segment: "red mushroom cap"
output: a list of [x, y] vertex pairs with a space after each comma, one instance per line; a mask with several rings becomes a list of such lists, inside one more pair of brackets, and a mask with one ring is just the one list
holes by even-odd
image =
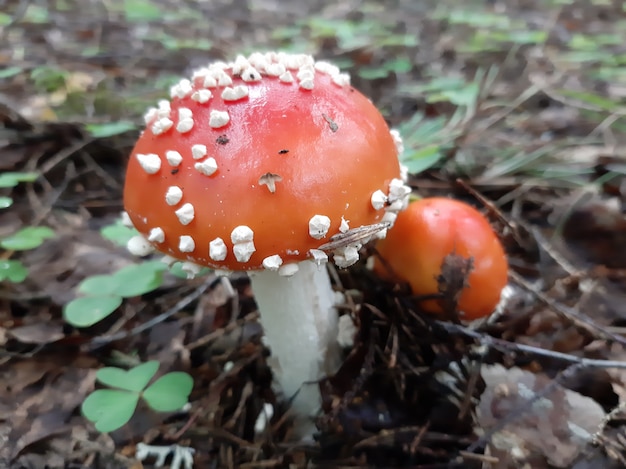
[[401, 190], [394, 208], [389, 187], [401, 187], [397, 143], [382, 117], [370, 100], [349, 85], [349, 77], [327, 62], [314, 62], [310, 56], [278, 53], [256, 53], [247, 58], [241, 56], [231, 63], [216, 63], [195, 72], [191, 80], [183, 80], [171, 89], [171, 102], [163, 101], [146, 113], [147, 127], [134, 148], [128, 166], [124, 195], [125, 208], [135, 226], [155, 248], [175, 258], [222, 269], [235, 270], [276, 269], [281, 265], [324, 256], [315, 250], [336, 234], [351, 229], [392, 219], [408, 192]]
[[[486, 316], [492, 313], [496, 307], [508, 279], [508, 262], [503, 246], [486, 217], [473, 207], [463, 202], [442, 197], [431, 197], [417, 200], [409, 204], [408, 208], [398, 215], [396, 223], [385, 239], [379, 241], [376, 246], [379, 256], [375, 258], [374, 271], [384, 279], [409, 283], [414, 295], [434, 295], [438, 293], [443, 267], [448, 257], [452, 255], [471, 261], [471, 267], [465, 285], [458, 298], [458, 307], [463, 313], [463, 318], [470, 320]], [[419, 302], [424, 310], [433, 313], [441, 313], [444, 309], [436, 299]]]

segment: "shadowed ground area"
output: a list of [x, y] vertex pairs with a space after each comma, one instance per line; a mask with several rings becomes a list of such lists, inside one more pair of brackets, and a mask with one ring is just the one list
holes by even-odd
[[[164, 447], [165, 463], [176, 465], [176, 446], [192, 449], [195, 468], [362, 467], [461, 468], [617, 468], [626, 466], [626, 213], [626, 9], [620, 0], [469, 1], [297, 1], [0, 0], [0, 468], [151, 468], [159, 462], [157, 448], [138, 460], [137, 449]], [[292, 443], [289, 401], [275, 390], [249, 279], [235, 273], [228, 283], [207, 269], [190, 281], [177, 265], [168, 271], [156, 257], [138, 260], [124, 246], [132, 232], [121, 224], [123, 178], [128, 156], [142, 128], [145, 109], [168, 95], [169, 87], [208, 62], [231, 59], [258, 49], [310, 53], [350, 72], [353, 86], [372, 99], [387, 120], [404, 138], [402, 161], [410, 170], [409, 184], [419, 196], [446, 196], [469, 202], [487, 215], [506, 248], [511, 269], [501, 305], [490, 319], [467, 324], [426, 314], [404, 285], [383, 282], [366, 265], [376, 253], [373, 245], [364, 246], [360, 262], [346, 270], [330, 268], [334, 288], [344, 296], [338, 311], [355, 323], [354, 343], [345, 348], [341, 370], [319, 383], [324, 402], [315, 441]], [[157, 413], [142, 399], [128, 424], [113, 432], [101, 433], [81, 414], [81, 404], [97, 388], [96, 371], [107, 366], [126, 370], [154, 360], [159, 363], [157, 375], [184, 371], [193, 379], [188, 408]], [[440, 295], [453, 298], [463, 269], [446, 269]]]

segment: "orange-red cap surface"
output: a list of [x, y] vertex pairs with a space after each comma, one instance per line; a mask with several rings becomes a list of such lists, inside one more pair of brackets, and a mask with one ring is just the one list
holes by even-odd
[[331, 64], [313, 61], [310, 56], [269, 53], [257, 54], [228, 63], [218, 63], [196, 71], [191, 80], [183, 80], [171, 89], [171, 102], [163, 101], [146, 113], [146, 128], [134, 148], [128, 166], [124, 195], [125, 208], [135, 226], [158, 250], [177, 258], [216, 268], [235, 270], [269, 268], [310, 258], [309, 250], [317, 248], [342, 230], [380, 222], [387, 211], [371, 201], [376, 190], [387, 194], [392, 180], [401, 178], [396, 143], [380, 113], [368, 99], [349, 85], [349, 78]]

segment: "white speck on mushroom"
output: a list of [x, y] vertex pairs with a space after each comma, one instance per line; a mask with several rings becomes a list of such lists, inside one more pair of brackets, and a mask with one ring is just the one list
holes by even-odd
[[191, 84], [190, 80], [186, 79], [182, 79], [180, 82], [174, 85], [170, 89], [170, 96], [172, 99], [176, 97], [181, 99], [191, 94], [193, 90], [192, 84]]
[[225, 126], [230, 121], [230, 117], [228, 112], [224, 111], [212, 110], [210, 114], [209, 121], [209, 126], [213, 128], [219, 128]]
[[342, 216], [340, 225], [339, 230], [341, 233], [345, 233], [350, 230], [349, 226], [349, 222]]
[[186, 275], [187, 279], [191, 279], [195, 278], [197, 274], [201, 271], [202, 268], [203, 267], [195, 263], [187, 261], [188, 262], [183, 262], [181, 266], [181, 270], [186, 273]]
[[258, 52], [253, 52], [247, 59], [250, 64], [259, 70], [265, 70], [270, 64], [271, 58], [269, 54], [262, 53]]
[[336, 66], [335, 65], [325, 61], [318, 61], [314, 64], [315, 70], [319, 71], [328, 75], [335, 75], [340, 73], [340, 69]]
[[[217, 78], [211, 74], [207, 74], [204, 78], [203, 82], [203, 86], [206, 88], [213, 88], [217, 87]], [[207, 69], [207, 73], [209, 73], [208, 71]]]
[[151, 153], [145, 154], [137, 153], [136, 157], [142, 169], [148, 174], [153, 174], [157, 173], [160, 169], [161, 165], [161, 161], [160, 157], [156, 154]]
[[381, 223], [390, 223], [392, 227], [396, 220], [397, 216], [398, 216], [396, 212], [386, 211], [381, 220]]
[[212, 96], [212, 94], [210, 90], [206, 89], [202, 89], [200, 90], [194, 91], [191, 96], [191, 99], [199, 103], [205, 103], [209, 101]]
[[163, 100], [159, 100], [157, 106], [157, 115], [159, 118], [168, 117], [170, 116], [171, 110], [171, 106], [169, 101], [164, 99]]
[[190, 131], [194, 125], [193, 115], [191, 110], [187, 108], [179, 108], [178, 112], [179, 116], [179, 120], [176, 126], [176, 130], [181, 133], [185, 133]]
[[190, 203], [185, 203], [184, 205], [174, 212], [182, 225], [187, 225], [192, 222], [195, 216], [194, 210], [194, 206]]
[[224, 73], [219, 75], [218, 80], [218, 86], [227, 86], [232, 85], [233, 82], [231, 77], [228, 74]]
[[256, 250], [255, 246], [253, 242], [242, 242], [244, 243], [233, 244], [233, 251], [234, 255], [238, 262], [244, 263], [249, 261], [252, 255]]
[[250, 227], [243, 225], [241, 225], [234, 228], [231, 233], [231, 240], [233, 244], [233, 252], [238, 262], [248, 262], [253, 253], [256, 251], [253, 241], [254, 233]]
[[341, 87], [350, 85], [350, 75], [346, 73], [341, 73], [333, 75], [332, 76], [331, 80], [332, 78], [333, 83]]
[[250, 66], [250, 63], [248, 59], [242, 55], [238, 55], [235, 60], [235, 61], [229, 64], [233, 74], [236, 75], [240, 75], [242, 71]]
[[408, 185], [404, 184], [404, 180], [395, 178], [390, 182], [389, 186], [389, 190], [388, 201], [393, 202], [397, 200], [402, 200], [407, 197], [411, 193], [411, 189]]
[[242, 71], [241, 76], [242, 80], [246, 82], [253, 82], [262, 80], [262, 76], [261, 75], [257, 69], [251, 66], [249, 66], [249, 67]]
[[306, 65], [300, 66], [296, 75], [297, 79], [301, 81], [304, 80], [313, 80], [315, 73], [315, 69], [313, 65], [309, 64]]
[[192, 237], [188, 235], [182, 235], [179, 239], [179, 249], [181, 253], [193, 252], [195, 249], [195, 243]]
[[150, 107], [143, 116], [145, 124], [147, 124], [157, 117], [158, 113], [158, 109], [154, 107]]
[[261, 176], [258, 181], [259, 185], [266, 185], [270, 193], [275, 193], [276, 189], [276, 183], [282, 181], [282, 176], [268, 172]]
[[235, 101], [243, 98], [248, 96], [249, 90], [247, 86], [243, 85], [239, 85], [234, 87], [226, 87], [222, 92], [221, 96], [224, 101]]
[[293, 76], [290, 71], [286, 71], [278, 77], [281, 82], [288, 83], [292, 83], [294, 80]]
[[178, 259], [168, 255], [164, 255], [161, 259], [160, 261], [165, 264], [169, 267], [171, 267], [174, 263], [178, 262]]
[[209, 257], [214, 261], [222, 261], [226, 259], [227, 253], [227, 248], [222, 238], [218, 237], [214, 239], [209, 243]]
[[271, 76], [278, 77], [282, 75], [287, 71], [285, 66], [283, 64], [279, 63], [273, 63], [268, 65], [265, 69], [267, 75]]
[[231, 240], [233, 244], [235, 244], [253, 241], [254, 234], [253, 230], [249, 227], [244, 225], [241, 225], [234, 228], [231, 233]]
[[336, 266], [340, 268], [346, 268], [356, 263], [359, 259], [359, 251], [360, 245], [352, 246], [346, 246], [338, 249], [333, 252], [333, 259]]
[[272, 271], [276, 271], [280, 268], [283, 263], [283, 261], [280, 255], [273, 255], [267, 257], [263, 259], [262, 264], [265, 269]]
[[297, 263], [292, 263], [288, 264], [285, 264], [281, 266], [278, 270], [278, 274], [281, 276], [286, 277], [290, 277], [294, 275], [298, 272], [299, 268]]
[[175, 167], [179, 165], [182, 161], [182, 156], [179, 152], [172, 150], [168, 150], [165, 155], [167, 160], [170, 165]]
[[214, 75], [213, 76], [217, 81], [217, 86], [229, 86], [233, 84], [232, 79], [223, 69], [215, 68], [210, 72]]
[[328, 255], [324, 251], [317, 249], [309, 249], [309, 254], [312, 258], [315, 263], [319, 266], [328, 262]]
[[305, 78], [307, 79], [300, 80], [299, 83], [299, 87], [306, 90], [312, 90], [314, 87], [314, 82], [312, 78]]
[[167, 117], [161, 117], [152, 125], [151, 129], [154, 135], [159, 135], [169, 130], [173, 125], [173, 121]]
[[165, 200], [168, 205], [173, 206], [179, 203], [183, 197], [183, 193], [181, 188], [177, 186], [171, 186], [166, 190]]
[[131, 228], [134, 226], [132, 221], [128, 213], [129, 212], [123, 211], [121, 213], [121, 222], [123, 226]]
[[207, 154], [207, 149], [206, 145], [200, 144], [195, 144], [191, 146], [192, 155], [193, 159], [198, 160], [204, 158]]
[[397, 150], [399, 156], [403, 154], [404, 150], [404, 147], [402, 138], [399, 131], [396, 129], [391, 129], [390, 132]]
[[372, 207], [376, 210], [378, 210], [382, 209], [385, 205], [387, 201], [387, 197], [383, 191], [381, 190], [376, 190], [371, 196], [371, 203]]
[[405, 199], [397, 200], [393, 202], [385, 208], [386, 213], [387, 212], [394, 212], [396, 213], [402, 211], [406, 206], [405, 201], [409, 202], [408, 201], [408, 198], [403, 198]]
[[216, 172], [218, 168], [217, 161], [212, 157], [210, 157], [205, 160], [201, 162], [195, 164], [194, 167], [198, 172], [207, 176], [210, 176]]
[[137, 235], [132, 237], [131, 237], [127, 243], [127, 249], [132, 255], [144, 257], [153, 252], [154, 248], [148, 241], [148, 240], [141, 235]]
[[284, 64], [286, 68], [291, 69], [297, 69], [306, 65], [312, 65], [315, 61], [311, 55], [305, 54], [291, 54], [282, 52], [278, 52], [277, 57], [279, 62]]
[[164, 242], [165, 238], [165, 234], [163, 229], [159, 227], [152, 228], [149, 233], [148, 240], [148, 241], [153, 242], [161, 243]]
[[286, 249], [286, 254], [296, 256], [300, 255], [299, 254], [299, 250]]
[[400, 169], [401, 179], [406, 183], [408, 179], [409, 174], [409, 170], [408, 166], [404, 165], [405, 164], [400, 164]]
[[322, 215], [314, 215], [309, 221], [309, 233], [311, 237], [315, 239], [319, 239], [324, 238], [327, 234], [331, 224], [330, 218], [326, 216]]

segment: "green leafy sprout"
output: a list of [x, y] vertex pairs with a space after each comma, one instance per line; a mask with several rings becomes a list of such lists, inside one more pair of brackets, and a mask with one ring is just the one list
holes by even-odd
[[[0, 281], [9, 281], [15, 283], [21, 283], [28, 277], [28, 270], [21, 261], [8, 258], [13, 251], [23, 251], [37, 248], [47, 239], [53, 238], [55, 234], [53, 230], [47, 227], [25, 227], [10, 235], [4, 238], [0, 239], [0, 247], [8, 251], [8, 255], [0, 259]], [[39, 173], [35, 172], [4, 172], [0, 174], [0, 189], [11, 189], [21, 183], [28, 182], [33, 182], [39, 177]], [[13, 205], [13, 198], [9, 196], [0, 196], [0, 209], [8, 208]]]
[[[107, 317], [120, 307], [124, 298], [136, 297], [153, 291], [160, 287], [163, 283], [165, 273], [168, 269], [168, 265], [159, 260], [149, 260], [124, 267], [113, 273], [90, 276], [86, 278], [78, 285], [77, 289], [79, 296], [65, 305], [63, 313], [65, 321], [76, 327], [90, 327]], [[102, 236], [117, 245], [125, 247], [130, 238], [138, 234], [136, 230], [126, 226], [120, 219], [101, 229]], [[188, 274], [182, 268], [183, 262], [177, 262], [169, 267], [169, 272], [179, 278], [187, 278]], [[197, 275], [203, 275], [211, 271], [205, 267]]]
[[89, 327], [108, 317], [121, 305], [124, 298], [136, 297], [155, 290], [163, 284], [163, 274], [167, 267], [162, 261], [153, 260], [127, 266], [111, 274], [96, 275], [85, 278], [78, 286], [78, 291], [81, 295], [65, 305], [63, 313], [66, 321], [76, 327]]
[[[0, 247], [10, 252], [15, 251], [23, 251], [37, 248], [47, 239], [55, 237], [55, 233], [50, 227], [26, 227], [19, 230], [11, 235], [0, 240]], [[8, 280], [14, 283], [19, 283], [24, 281], [28, 275], [28, 271], [21, 261], [8, 259], [0, 259], [0, 281]]]
[[485, 70], [479, 69], [472, 81], [468, 82], [464, 79], [459, 77], [433, 77], [430, 81], [417, 85], [404, 86], [400, 88], [401, 93], [408, 95], [422, 95], [427, 103], [435, 103], [446, 102], [455, 106], [455, 110], [451, 116], [440, 116], [428, 119], [423, 113], [418, 113], [400, 125], [399, 129], [404, 141], [405, 150], [400, 157], [403, 164], [407, 166], [410, 173], [416, 174], [438, 165], [443, 161], [447, 152], [454, 147], [455, 140], [463, 134], [465, 127], [475, 114], [479, 105], [482, 88], [491, 86], [497, 73], [497, 68]]
[[[0, 189], [5, 189], [12, 188], [23, 182], [34, 182], [39, 177], [39, 173], [35, 172], [5, 172], [0, 174]], [[0, 196], [0, 209], [10, 207], [13, 203], [13, 198], [6, 196]]]
[[184, 372], [170, 372], [160, 377], [150, 384], [159, 367], [159, 361], [149, 361], [128, 370], [116, 367], [104, 367], [97, 371], [96, 378], [99, 383], [109, 387], [108, 389], [98, 389], [91, 393], [84, 401], [81, 408], [83, 414], [89, 421], [93, 422], [97, 430], [104, 433], [119, 429], [132, 418], [140, 399], [144, 401], [152, 410], [159, 412], [173, 412], [181, 409], [186, 405], [193, 386], [193, 381], [190, 375]]

